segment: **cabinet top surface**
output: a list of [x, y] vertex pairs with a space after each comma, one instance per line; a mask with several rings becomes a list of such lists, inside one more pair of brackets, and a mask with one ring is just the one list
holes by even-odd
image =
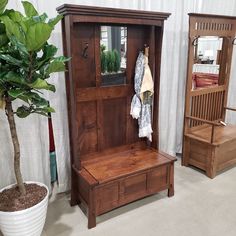
[[157, 151], [152, 149], [145, 149], [137, 147], [133, 149], [129, 149], [111, 154], [106, 154], [102, 155], [97, 159], [92, 160], [82, 163], [83, 167], [100, 183], [107, 182], [130, 174], [134, 174], [138, 172], [164, 165], [172, 162], [176, 160], [175, 158], [165, 156]]
[[169, 13], [157, 12], [151, 11], [133, 10], [129, 9], [111, 8], [98, 7], [68, 4], [65, 4], [58, 7], [57, 10], [60, 14], [67, 15], [88, 15], [99, 16], [116, 17], [135, 18], [139, 19], [164, 20], [168, 18], [171, 14]]
[[223, 15], [208, 14], [193, 13], [188, 13], [189, 16], [199, 17], [206, 18], [204, 17], [211, 18], [220, 18], [231, 19], [235, 20], [236, 18], [235, 16]]

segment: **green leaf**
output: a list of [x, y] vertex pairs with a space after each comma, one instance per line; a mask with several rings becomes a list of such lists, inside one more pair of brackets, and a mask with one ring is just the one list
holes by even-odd
[[46, 13], [42, 13], [44, 14], [38, 16], [34, 16], [33, 15], [32, 20], [37, 23], [38, 22], [43, 22], [44, 23], [48, 17]]
[[21, 22], [23, 20], [24, 16], [19, 12], [12, 9], [10, 10], [6, 10], [4, 14], [5, 15], [6, 15], [12, 20], [15, 22]]
[[33, 83], [28, 85], [35, 89], [42, 89], [49, 90], [55, 92], [55, 86], [46, 82], [46, 81], [39, 78]]
[[54, 60], [54, 61], [50, 63], [46, 71], [47, 76], [48, 75], [52, 73], [57, 72], [65, 71], [65, 65], [63, 61], [58, 61]]
[[19, 25], [21, 30], [23, 30], [24, 34], [26, 33], [27, 29], [27, 27], [24, 21], [24, 16], [19, 12], [12, 9], [10, 10], [6, 10], [4, 14], [5, 15], [7, 15], [11, 20]]
[[24, 44], [23, 44], [17, 40], [15, 36], [11, 36], [10, 39], [11, 42], [16, 46], [20, 53], [21, 53], [28, 58], [29, 54], [29, 51], [28, 53], [27, 49]]
[[8, 0], [0, 0], [0, 14], [3, 13], [4, 10], [8, 2]]
[[28, 17], [37, 16], [38, 14], [38, 13], [34, 7], [30, 2], [26, 1], [22, 1], [22, 2], [26, 16]]
[[31, 109], [23, 105], [24, 106], [19, 107], [16, 112], [17, 116], [20, 118], [25, 118], [30, 115], [31, 111]]
[[71, 58], [66, 57], [62, 56], [58, 56], [60, 57], [56, 57], [55, 60], [55, 61], [62, 62], [66, 62], [70, 60]]
[[53, 113], [56, 111], [51, 107], [47, 106], [47, 107], [40, 108], [36, 108], [34, 109], [34, 113], [36, 113], [44, 116], [49, 117], [49, 114], [47, 113]]
[[33, 104], [38, 107], [47, 106], [48, 106], [48, 101], [40, 96], [38, 93], [32, 92], [30, 91], [26, 93], [23, 95], [29, 99], [27, 100], [30, 100], [32, 104]]
[[0, 58], [3, 60], [4, 60], [10, 64], [20, 66], [22, 66], [22, 61], [19, 60], [15, 58], [10, 55], [6, 54], [0, 54]]
[[5, 34], [6, 33], [6, 29], [4, 24], [2, 23], [0, 23], [0, 34]]
[[40, 22], [45, 23], [45, 22], [48, 17], [46, 13], [43, 14], [38, 16], [34, 16], [30, 18], [29, 18], [26, 20], [24, 22], [27, 27], [28, 28], [33, 25]]
[[24, 78], [20, 75], [12, 71], [8, 72], [3, 78], [5, 79], [3, 80], [9, 83], [13, 82], [13, 84], [18, 84], [18, 86], [21, 85], [27, 85], [27, 83], [26, 83]]
[[8, 44], [9, 40], [6, 34], [0, 34], [0, 47], [2, 47]]
[[43, 112], [48, 113], [54, 113], [55, 112], [54, 108], [50, 107], [51, 106], [47, 106], [42, 108], [37, 108], [34, 110]]
[[7, 34], [7, 36], [10, 38], [13, 34], [20, 42], [25, 43], [25, 36], [22, 29], [21, 25], [20, 25], [17, 23], [16, 23], [7, 16], [6, 15], [2, 16], [0, 18], [5, 25]]
[[26, 46], [29, 52], [30, 51], [36, 51], [38, 50], [46, 43], [50, 36], [52, 31], [52, 27], [45, 23], [40, 23], [37, 23], [29, 27], [29, 28], [26, 35]]
[[57, 15], [56, 17], [49, 20], [48, 24], [53, 27], [63, 18], [63, 15]]
[[20, 95], [24, 94], [25, 91], [19, 88], [15, 88], [17, 89], [12, 89], [8, 91], [8, 95], [12, 97], [13, 98], [18, 98]]
[[44, 65], [44, 64], [50, 62], [48, 61], [52, 60], [57, 51], [57, 48], [53, 45], [51, 45], [45, 44], [42, 50], [43, 50], [43, 54], [41, 58], [38, 61], [37, 68], [40, 69], [40, 67]]

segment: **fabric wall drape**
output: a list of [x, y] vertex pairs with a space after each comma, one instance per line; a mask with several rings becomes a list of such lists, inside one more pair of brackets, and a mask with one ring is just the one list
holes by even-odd
[[[227, 1], [223, 0], [161, 0], [157, 1], [149, 0], [132, 0], [128, 1], [120, 0], [113, 1], [101, 0], [59, 0], [55, 1], [36, 0], [32, 1], [40, 12], [47, 12], [50, 18], [56, 15], [56, 7], [62, 4], [67, 3], [98, 6], [136, 9], [169, 12], [172, 14], [165, 24], [162, 53], [161, 76], [159, 127], [159, 139], [160, 149], [175, 156], [176, 152], [181, 152], [182, 144], [183, 119], [185, 86], [187, 62], [188, 36], [188, 17], [187, 13], [192, 12], [228, 15], [232, 15], [236, 16], [236, 0], [231, 0]], [[25, 178], [41, 181], [49, 185], [50, 177], [49, 162], [48, 143], [47, 120], [43, 117], [33, 116], [24, 120], [17, 119], [17, 126], [22, 149], [22, 166]], [[58, 91], [54, 94], [48, 94], [52, 106], [56, 109], [56, 113], [52, 115], [55, 140], [58, 169], [59, 183], [59, 192], [65, 191], [70, 188], [70, 163], [69, 140], [67, 110], [64, 75], [60, 73], [52, 76], [52, 80]], [[4, 114], [0, 111], [0, 188], [15, 181], [10, 168], [12, 161], [11, 157], [12, 153], [8, 128]], [[229, 94], [229, 105], [236, 106], [236, 49], [234, 49], [234, 56], [232, 62], [231, 84]], [[51, 41], [59, 47], [59, 53], [63, 52], [62, 51], [61, 28], [58, 24], [52, 36]], [[22, 9], [20, 1], [16, 0], [9, 0], [11, 7]], [[228, 113], [227, 119], [236, 124], [236, 114]]]

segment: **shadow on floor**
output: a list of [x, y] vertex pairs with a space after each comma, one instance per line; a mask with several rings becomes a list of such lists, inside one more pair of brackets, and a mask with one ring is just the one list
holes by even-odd
[[164, 198], [168, 198], [167, 193], [167, 191], [163, 191], [157, 194], [153, 195], [152, 195], [128, 204], [124, 206], [118, 208], [107, 213], [101, 215], [97, 217], [97, 224], [104, 222], [110, 219], [114, 218], [118, 216], [134, 210], [138, 208], [143, 207], [156, 201], [160, 200]]

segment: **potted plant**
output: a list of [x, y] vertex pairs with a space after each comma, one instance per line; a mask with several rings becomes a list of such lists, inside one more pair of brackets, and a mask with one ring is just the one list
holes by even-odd
[[[46, 186], [40, 183], [24, 182], [22, 176], [20, 165], [20, 148], [17, 135], [15, 120], [15, 116], [25, 118], [32, 114], [39, 114], [47, 117], [49, 113], [54, 112], [53, 108], [49, 106], [49, 102], [43, 97], [43, 90], [47, 90], [55, 92], [55, 86], [47, 82], [51, 73], [57, 72], [65, 70], [65, 63], [68, 59], [62, 56], [56, 57], [57, 48], [53, 45], [47, 42], [56, 24], [61, 20], [62, 16], [59, 15], [50, 20], [45, 13], [40, 16], [32, 4], [26, 1], [22, 2], [25, 13], [24, 15], [18, 11], [5, 9], [9, 0], [0, 0], [0, 108], [5, 110], [10, 130], [14, 151], [14, 170], [17, 183], [0, 190], [0, 229], [5, 236], [18, 235], [38, 235], [40, 236], [45, 222], [48, 199], [48, 190]], [[12, 104], [16, 100], [23, 102], [14, 111]]]
[[[114, 85], [120, 85], [125, 83], [125, 72], [120, 70], [120, 56], [117, 50], [115, 49], [111, 51], [110, 50], [106, 52], [102, 51], [101, 54], [101, 58], [102, 78], [102, 85], [107, 85], [105, 86]], [[104, 65], [105, 63], [105, 67]]]

